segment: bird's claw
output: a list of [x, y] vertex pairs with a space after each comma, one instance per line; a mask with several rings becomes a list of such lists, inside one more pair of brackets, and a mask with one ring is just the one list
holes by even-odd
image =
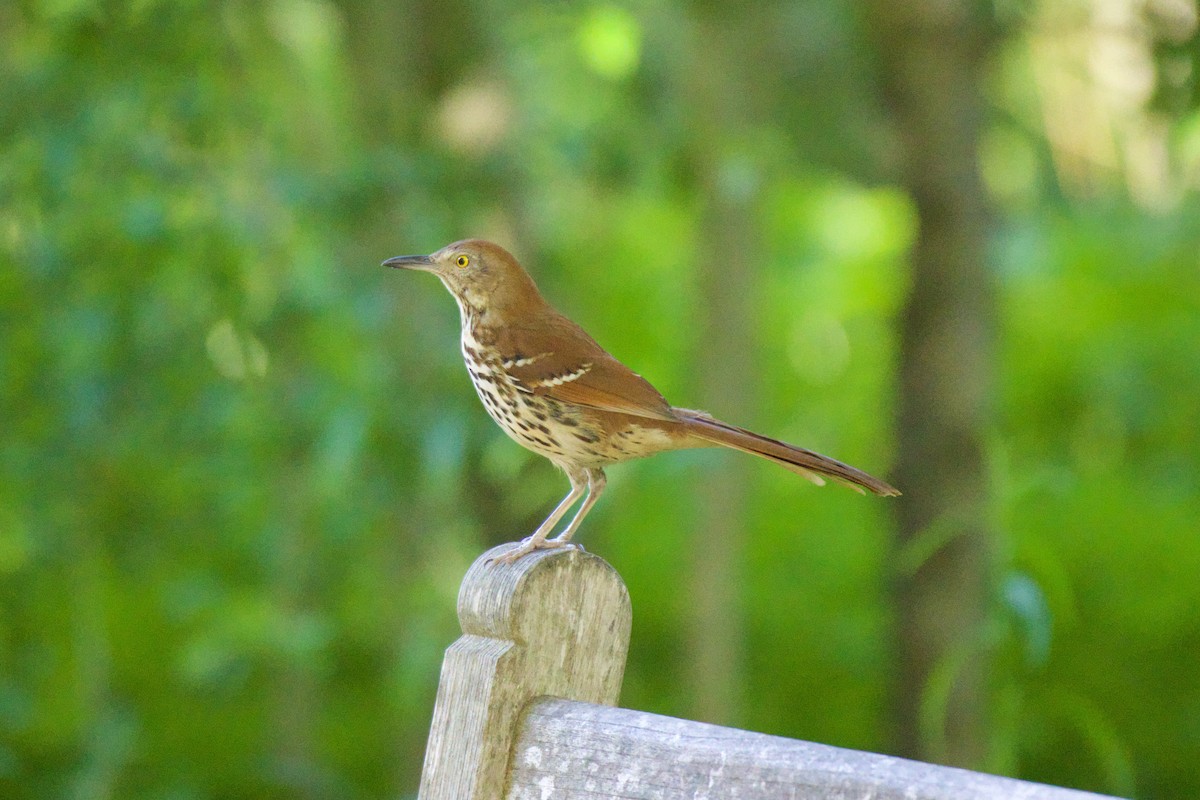
[[568, 540], [564, 540], [560, 538], [535, 540], [534, 537], [526, 537], [514, 547], [501, 555], [490, 558], [484, 563], [493, 564], [511, 564], [527, 554], [540, 550], [568, 547], [576, 549], [581, 552], [586, 552], [582, 545]]

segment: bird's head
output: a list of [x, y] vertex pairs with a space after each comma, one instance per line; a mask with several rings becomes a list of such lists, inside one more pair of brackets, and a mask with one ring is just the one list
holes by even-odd
[[415, 255], [392, 257], [383, 262], [382, 266], [431, 272], [437, 275], [461, 306], [483, 310], [526, 301], [540, 300], [540, 296], [530, 277], [512, 255], [499, 245], [481, 239], [467, 239], [450, 244], [429, 255]]

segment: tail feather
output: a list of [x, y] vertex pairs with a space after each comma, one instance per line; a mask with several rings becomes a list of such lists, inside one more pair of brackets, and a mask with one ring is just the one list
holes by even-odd
[[803, 476], [817, 485], [823, 485], [826, 477], [862, 493], [866, 490], [880, 496], [896, 496], [901, 493], [890, 485], [854, 467], [812, 451], [785, 443], [715, 419], [702, 412], [683, 409], [674, 409], [675, 413], [686, 426], [689, 434], [704, 441], [732, 448], [767, 459]]

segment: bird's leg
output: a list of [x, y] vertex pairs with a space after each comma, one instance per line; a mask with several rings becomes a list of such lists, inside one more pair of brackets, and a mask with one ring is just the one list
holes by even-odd
[[590, 489], [591, 481], [587, 474], [582, 471], [569, 471], [567, 475], [572, 487], [569, 492], [531, 536], [523, 540], [520, 545], [494, 560], [498, 563], [512, 563], [521, 557], [538, 549], [560, 547], [569, 542], [559, 541], [562, 537], [547, 541], [547, 537], [566, 513], [584, 493], [585, 489]]
[[578, 500], [583, 495], [587, 485], [583, 477], [567, 474], [571, 484], [571, 490], [542, 523], [528, 540], [537, 547], [541, 545], [566, 513]]
[[566, 545], [579, 527], [584, 518], [599, 498], [606, 485], [606, 476], [601, 468], [590, 468], [586, 470], [588, 495], [572, 520], [564, 532], [551, 541]]

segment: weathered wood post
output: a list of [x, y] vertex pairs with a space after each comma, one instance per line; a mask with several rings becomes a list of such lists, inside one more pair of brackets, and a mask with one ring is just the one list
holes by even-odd
[[420, 800], [499, 800], [504, 789], [508, 761], [522, 711], [535, 697], [550, 696], [613, 706], [618, 698], [626, 659], [631, 621], [630, 600], [621, 577], [602, 558], [572, 549], [535, 552], [509, 565], [488, 562], [511, 547], [511, 543], [494, 548], [476, 560], [465, 576], [458, 598], [458, 613], [463, 634], [445, 654], [419, 793]]
[[630, 599], [621, 578], [603, 559], [575, 550], [540, 551], [509, 565], [487, 563], [512, 544], [494, 548], [471, 565], [460, 589], [457, 609], [464, 634], [446, 651], [420, 789], [419, 800], [682, 800], [709, 799], [839, 800], [870, 797], [879, 800], [1103, 800], [1098, 795], [887, 756], [839, 748], [613, 707], [620, 691], [631, 623]]

